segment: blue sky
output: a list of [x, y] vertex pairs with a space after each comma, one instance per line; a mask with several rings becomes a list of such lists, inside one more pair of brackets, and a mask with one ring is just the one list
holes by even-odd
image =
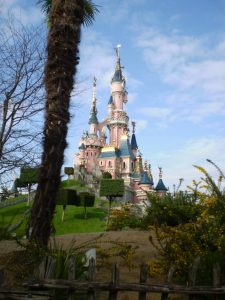
[[[137, 140], [144, 159], [148, 160], [152, 165], [153, 174], [156, 182], [158, 178], [158, 166], [163, 166], [164, 180], [165, 184], [171, 187], [178, 182], [179, 178], [184, 178], [183, 188], [191, 183], [192, 179], [199, 179], [200, 173], [191, 166], [197, 164], [207, 168], [212, 174], [216, 174], [205, 160], [209, 157], [225, 171], [225, 16], [225, 0], [116, 0], [110, 1], [96, 0], [95, 3], [99, 5], [100, 13], [96, 18], [94, 25], [89, 28], [83, 28], [80, 55], [81, 59], [78, 72], [77, 79], [80, 83], [78, 88], [84, 92], [72, 98], [71, 112], [74, 117], [71, 122], [68, 139], [69, 146], [66, 152], [65, 165], [72, 165], [82, 131], [88, 129], [88, 121], [92, 90], [92, 76], [97, 76], [97, 92], [99, 117], [101, 121], [106, 115], [110, 89], [110, 79], [114, 70], [115, 62], [115, 53], [114, 48], [117, 44], [121, 44], [121, 59], [127, 81], [128, 97], [128, 102], [125, 108], [131, 119], [137, 121]], [[27, 24], [37, 24], [43, 20], [39, 7], [35, 6], [35, 1], [27, 0], [0, 0], [0, 10], [3, 15], [8, 9], [12, 9], [13, 14]]]

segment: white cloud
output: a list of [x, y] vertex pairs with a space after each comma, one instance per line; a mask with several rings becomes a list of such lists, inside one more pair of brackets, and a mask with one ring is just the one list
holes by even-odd
[[140, 108], [139, 111], [140, 112], [145, 115], [149, 116], [150, 117], [159, 118], [159, 119], [168, 117], [172, 112], [172, 109], [167, 108], [155, 107], [142, 107], [144, 108]]
[[[173, 91], [167, 94], [164, 99], [165, 103], [173, 105], [173, 113], [171, 116], [171, 110], [167, 108], [161, 110], [161, 117], [169, 117], [164, 122], [174, 122], [180, 120], [196, 123], [201, 122], [212, 116], [223, 116], [225, 109], [224, 99], [225, 93], [225, 51], [223, 51], [225, 47], [224, 36], [221, 35], [221, 39], [216, 44], [211, 41], [212, 37], [208, 36], [200, 37], [198, 39], [191, 36], [178, 35], [170, 34], [166, 35], [154, 28], [150, 27], [144, 27], [140, 25], [138, 39], [134, 40], [137, 46], [142, 52], [144, 61], [151, 71], [154, 70], [166, 85], [173, 87]], [[147, 114], [152, 117], [160, 116], [155, 108], [150, 107], [143, 109], [142, 114]]]

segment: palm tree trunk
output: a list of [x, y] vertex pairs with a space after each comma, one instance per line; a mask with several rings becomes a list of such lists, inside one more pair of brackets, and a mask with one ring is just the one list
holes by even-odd
[[49, 19], [50, 23], [47, 51], [47, 62], [45, 68], [45, 84], [47, 97], [46, 106], [42, 161], [40, 172], [38, 185], [30, 220], [29, 225], [30, 239], [34, 239], [46, 246], [52, 230], [52, 221], [54, 214], [56, 203], [56, 195], [60, 182], [60, 173], [64, 158], [64, 151], [67, 145], [66, 140], [68, 125], [70, 118], [69, 110], [70, 96], [74, 83], [74, 76], [76, 73], [76, 67], [79, 62], [79, 52], [78, 48], [80, 41], [81, 27], [84, 15], [84, 0], [54, 0]]

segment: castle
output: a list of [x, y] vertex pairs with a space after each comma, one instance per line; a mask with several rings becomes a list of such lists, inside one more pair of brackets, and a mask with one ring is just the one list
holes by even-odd
[[[91, 176], [105, 172], [109, 172], [113, 178], [123, 178], [126, 192], [124, 198], [125, 202], [138, 203], [146, 199], [146, 192], [155, 192], [161, 195], [165, 194], [167, 190], [162, 179], [162, 169], [159, 167], [159, 181], [154, 189], [153, 177], [151, 171], [151, 166], [146, 162], [142, 163], [142, 156], [138, 149], [135, 131], [135, 122], [131, 122], [132, 126], [132, 134], [130, 140], [129, 133], [129, 118], [126, 111], [124, 110], [124, 106], [127, 102], [128, 98], [128, 93], [126, 90], [126, 80], [122, 73], [120, 58], [120, 50], [118, 46], [116, 49], [117, 58], [115, 71], [111, 81], [111, 92], [108, 103], [108, 115], [102, 122], [98, 122], [97, 113], [96, 84], [96, 77], [93, 81], [93, 89], [92, 102], [89, 120], [89, 131], [84, 132], [80, 140], [79, 151], [76, 155], [75, 160], [75, 174], [77, 174], [83, 169], [87, 175]], [[107, 145], [106, 141], [107, 137], [106, 132], [108, 130], [109, 141]]]

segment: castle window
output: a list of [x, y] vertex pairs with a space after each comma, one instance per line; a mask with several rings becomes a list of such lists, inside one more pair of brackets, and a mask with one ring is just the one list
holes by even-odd
[[92, 157], [92, 153], [91, 151], [91, 155]]
[[103, 163], [101, 160], [100, 164], [102, 165]]
[[112, 167], [112, 165], [111, 161], [108, 161], [108, 167]]
[[131, 166], [132, 172], [134, 169], [134, 164], [135, 163], [131, 162]]
[[88, 152], [87, 151], [86, 156], [88, 156]]
[[126, 167], [126, 163], [124, 161], [123, 163], [123, 169], [127, 168]]

